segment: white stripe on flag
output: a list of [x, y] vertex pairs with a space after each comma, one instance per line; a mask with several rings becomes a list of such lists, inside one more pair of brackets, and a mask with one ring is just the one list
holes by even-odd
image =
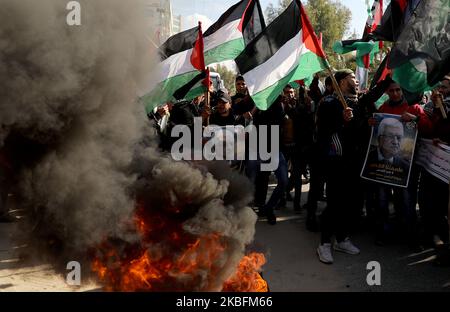
[[299, 63], [300, 56], [308, 52], [310, 52], [302, 42], [302, 30], [297, 35], [287, 42], [268, 60], [243, 75], [249, 90], [250, 95], [253, 95], [273, 85], [288, 75]]
[[191, 65], [190, 59], [193, 49], [189, 49], [170, 56], [170, 57], [164, 60], [163, 62], [159, 63], [154, 72], [155, 78], [160, 82], [179, 75], [197, 70]]
[[356, 79], [359, 81], [359, 88], [362, 90], [367, 88], [367, 79], [368, 69], [365, 69], [367, 68], [357, 66], [355, 72]]
[[209, 36], [204, 37], [204, 49], [205, 53], [210, 50], [220, 45], [232, 40], [244, 38], [242, 34], [238, 29], [239, 24], [241, 20], [238, 19], [227, 24]]

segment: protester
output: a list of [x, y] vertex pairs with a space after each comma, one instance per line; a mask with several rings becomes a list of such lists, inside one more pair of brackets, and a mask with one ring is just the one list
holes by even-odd
[[327, 96], [318, 108], [318, 140], [321, 161], [324, 167], [325, 179], [327, 186], [327, 206], [321, 216], [321, 242], [317, 250], [320, 261], [327, 264], [333, 263], [333, 258], [331, 250], [331, 235], [336, 234], [335, 250], [345, 252], [349, 254], [357, 254], [361, 251], [349, 240], [349, 210], [346, 192], [346, 185], [342, 181], [342, 177], [348, 176], [348, 160], [353, 149], [351, 136], [358, 131], [359, 115], [356, 96], [358, 85], [353, 71], [347, 69], [336, 72], [335, 77], [345, 97], [350, 100], [348, 107], [344, 109], [342, 104], [336, 95]]
[[231, 98], [226, 90], [222, 90], [218, 92], [216, 108], [214, 112], [210, 117], [210, 125], [225, 126], [230, 125], [234, 125], [236, 120], [231, 107]]
[[[345, 109], [336, 94], [325, 97], [317, 112], [317, 141], [319, 152], [319, 160], [322, 165], [326, 184], [327, 200], [327, 206], [321, 216], [321, 242], [317, 250], [320, 260], [325, 263], [332, 263], [333, 259], [331, 251], [331, 238], [334, 233], [337, 237], [333, 249], [351, 254], [359, 254], [359, 250], [348, 237], [352, 228], [362, 216], [364, 194], [361, 184], [360, 174], [367, 146], [366, 139], [369, 132], [367, 122], [371, 106], [382, 94], [386, 87], [385, 83], [379, 85], [358, 99], [358, 83], [352, 70], [344, 69], [335, 72], [335, 79], [342, 92], [347, 105]], [[345, 183], [342, 182], [345, 176]]]
[[235, 80], [236, 94], [231, 97], [232, 101], [232, 105], [233, 113], [237, 118], [237, 122], [245, 126], [249, 124], [252, 120], [256, 108], [255, 104], [250, 96], [248, 92], [246, 83], [243, 76], [238, 75]]
[[[416, 203], [417, 205], [417, 194], [419, 175], [419, 170], [416, 165], [413, 165], [409, 175], [409, 182], [407, 188], [389, 186], [381, 184], [373, 185], [376, 192], [375, 200], [376, 204], [376, 234], [375, 243], [378, 245], [384, 245], [387, 241], [388, 237], [392, 231], [389, 221], [389, 201], [392, 193], [393, 195], [398, 231], [405, 236], [409, 246], [415, 251], [419, 251], [423, 249], [420, 242], [417, 220]], [[419, 104], [409, 105], [404, 96], [400, 85], [393, 81], [391, 81], [386, 91], [389, 99], [380, 106], [377, 112], [388, 114], [400, 115], [403, 122], [412, 122], [417, 125], [419, 137], [429, 134], [432, 128], [431, 121]]]
[[[448, 184], [439, 179], [425, 170], [422, 170], [419, 185], [419, 200], [420, 213], [424, 227], [424, 233], [423, 242], [426, 247], [437, 247], [442, 244], [449, 244], [449, 227], [447, 219], [447, 209], [449, 201], [449, 191]], [[450, 77], [446, 76], [441, 82], [439, 87], [433, 91], [430, 102], [425, 105], [424, 110], [430, 118], [433, 126], [431, 134], [426, 137], [432, 139], [436, 144], [440, 143], [450, 145], [450, 122], [448, 118], [444, 118], [441, 108], [441, 103], [445, 114], [450, 114]]]

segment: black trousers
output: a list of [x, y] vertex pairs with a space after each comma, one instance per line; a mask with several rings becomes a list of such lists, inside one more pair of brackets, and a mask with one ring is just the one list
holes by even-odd
[[419, 186], [419, 200], [420, 214], [423, 222], [425, 238], [431, 240], [434, 235], [438, 235], [445, 243], [449, 243], [449, 227], [447, 218], [448, 212], [449, 190], [449, 186], [445, 183], [424, 170], [422, 170]]
[[323, 165], [325, 176], [327, 200], [327, 205], [320, 218], [321, 224], [321, 243], [331, 243], [331, 238], [335, 233], [337, 242], [343, 241], [348, 236], [349, 230], [349, 218], [350, 214], [349, 203], [349, 198], [354, 195], [350, 185], [346, 183], [349, 172], [348, 164], [344, 160], [342, 157], [337, 156], [333, 157], [328, 157], [323, 161]]
[[313, 146], [311, 151], [311, 155], [309, 164], [310, 168], [310, 188], [308, 193], [307, 204], [306, 203], [308, 215], [311, 216], [315, 215], [317, 208], [317, 202], [319, 201], [323, 194], [325, 182], [323, 163], [324, 162], [319, 155], [317, 147]]

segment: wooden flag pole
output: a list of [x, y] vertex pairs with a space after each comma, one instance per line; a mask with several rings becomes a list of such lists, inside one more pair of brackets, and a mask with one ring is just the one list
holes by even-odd
[[332, 80], [334, 89], [337, 94], [340, 101], [343, 106], [344, 109], [348, 108], [348, 106], [343, 95], [342, 91], [339, 86], [329, 65], [328, 60], [329, 59], [326, 59], [327, 65], [327, 70]]
[[436, 104], [440, 110], [442, 115], [444, 119], [447, 119], [447, 115], [442, 101], [440, 97], [438, 96], [436, 99]]
[[211, 103], [210, 92], [210, 88], [211, 82], [209, 74], [209, 68], [206, 67], [205, 69], [206, 75], [206, 81], [207, 87], [206, 85], [205, 100], [205, 105], [204, 109], [208, 112], [208, 114], [205, 121], [205, 126], [209, 126], [209, 122], [211, 110], [210, 101]]
[[205, 126], [209, 126], [210, 112], [211, 108], [210, 107], [210, 98], [209, 85], [205, 93], [205, 105], [204, 109], [208, 112], [208, 114], [205, 121]]

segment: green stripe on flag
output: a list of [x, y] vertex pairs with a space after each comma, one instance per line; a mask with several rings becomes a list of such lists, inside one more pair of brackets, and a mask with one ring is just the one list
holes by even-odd
[[316, 73], [321, 71], [325, 69], [324, 60], [316, 55], [317, 54], [311, 52], [307, 52], [300, 57], [299, 64], [286, 76], [274, 84], [267, 88], [251, 96], [257, 107], [262, 110], [267, 110], [275, 101], [281, 93], [283, 89], [287, 84], [292, 82], [296, 80], [308, 79]]
[[401, 85], [401, 87], [413, 93], [418, 93], [434, 89], [428, 83], [427, 78], [426, 65], [424, 68], [425, 72], [418, 69], [414, 64], [409, 61], [394, 69], [392, 79]]
[[191, 80], [200, 73], [197, 71], [193, 71], [186, 73], [180, 75], [169, 78], [160, 83], [149, 93], [141, 97], [140, 100], [145, 107], [147, 114], [153, 111], [156, 106], [163, 104], [169, 101], [176, 101], [173, 95], [174, 92], [184, 85], [191, 81]]
[[205, 51], [204, 55], [205, 59], [205, 64], [207, 65], [224, 61], [231, 60], [237, 57], [245, 48], [244, 38], [239, 38], [224, 43], [219, 45], [211, 50]]
[[345, 54], [356, 50], [356, 62], [359, 67], [365, 67], [363, 59], [364, 55], [370, 54], [370, 62], [372, 63], [375, 54], [379, 52], [379, 43], [371, 41], [367, 42], [363, 42], [359, 41], [353, 43], [349, 45], [343, 45], [341, 41], [339, 41], [334, 43], [333, 47], [333, 51], [339, 54]]

